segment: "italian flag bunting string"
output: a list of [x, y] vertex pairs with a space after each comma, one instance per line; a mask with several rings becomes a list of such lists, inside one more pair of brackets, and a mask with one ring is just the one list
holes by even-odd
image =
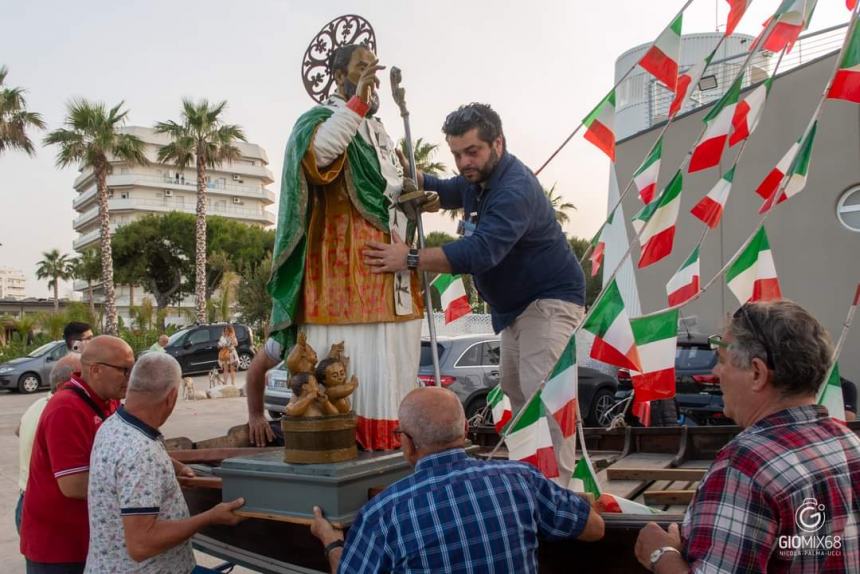
[[642, 202], [647, 205], [654, 200], [662, 155], [662, 137], [656, 141], [648, 155], [641, 165], [633, 175], [633, 180], [635, 184]]
[[764, 301], [782, 298], [780, 287], [770, 247], [764, 226], [761, 226], [752, 239], [726, 271], [726, 278], [727, 286], [737, 298], [741, 305], [751, 301]]
[[731, 147], [747, 139], [756, 128], [763, 112], [768, 94], [769, 94], [772, 83], [772, 77], [770, 77], [749, 94], [736, 106], [732, 121], [732, 130], [729, 140], [729, 146]]
[[643, 268], [656, 262], [670, 255], [672, 251], [677, 220], [680, 209], [681, 195], [683, 184], [682, 172], [679, 170], [656, 201], [648, 205], [634, 218], [633, 225], [639, 235], [641, 251], [638, 267]]
[[634, 395], [634, 402], [644, 402], [675, 397], [675, 360], [679, 311], [675, 309], [658, 314], [632, 319], [631, 325], [641, 361], [642, 368], [640, 372], [631, 372]]
[[664, 30], [639, 62], [639, 66], [646, 70], [671, 91], [675, 93], [678, 77], [678, 66], [680, 59], [682, 24], [683, 14], [679, 14], [677, 18]]
[[719, 164], [724, 148], [732, 127], [732, 122], [739, 99], [743, 77], [741, 73], [729, 89], [711, 109], [703, 119], [707, 125], [704, 133], [694, 148], [687, 172], [692, 173], [713, 167]]
[[583, 121], [583, 125], [587, 128], [584, 138], [596, 146], [602, 151], [614, 162], [615, 160], [615, 139], [614, 126], [615, 104], [615, 92], [613, 89], [595, 108]]
[[541, 396], [548, 413], [557, 421], [564, 437], [568, 438], [574, 434], [576, 430], [577, 396], [577, 374], [575, 334], [570, 339], [543, 388], [541, 392]]
[[831, 417], [843, 423], [846, 423], [845, 414], [844, 399], [842, 389], [838, 363], [834, 363], [831, 367], [828, 373], [825, 384], [822, 385], [817, 397], [817, 404], [826, 407]]
[[[788, 181], [783, 185], [781, 181], [767, 198], [759, 210], [760, 214], [766, 213], [774, 206], [798, 194], [805, 188], [810, 165], [817, 125], [817, 121], [814, 121], [800, 142], [791, 148], [796, 150], [789, 165], [788, 172], [784, 177], [788, 177]], [[765, 181], [770, 178], [771, 183], [778, 176], [769, 174]], [[774, 169], [780, 169], [779, 165]]]
[[679, 76], [674, 98], [670, 106], [668, 114], [670, 118], [675, 116], [681, 109], [687, 99], [695, 90], [705, 70], [710, 63], [716, 50], [715, 48], [705, 59], [689, 69]]
[[493, 418], [493, 422], [496, 432], [501, 434], [512, 418], [512, 407], [509, 398], [502, 390], [500, 385], [496, 385], [487, 395], [487, 403], [490, 405]]
[[[817, 0], [783, 0], [777, 10], [771, 18], [763, 24], [766, 29], [774, 19], [776, 23], [761, 44], [761, 49], [773, 52], [778, 52], [784, 50], [790, 52], [800, 33], [807, 28], [817, 4]], [[754, 46], [760, 43], [755, 41]]]
[[583, 452], [583, 456], [579, 458], [572, 474], [570, 487], [573, 491], [591, 494], [597, 500], [601, 495], [601, 491], [596, 473], [589, 458]]
[[720, 221], [731, 189], [735, 170], [735, 165], [730, 170], [726, 172], [702, 200], [699, 201], [691, 210], [692, 214], [712, 229], [716, 228]]
[[440, 294], [441, 305], [445, 315], [445, 325], [449, 324], [472, 312], [465, 290], [461, 275], [454, 275], [443, 273], [439, 273], [431, 284]]
[[535, 466], [548, 478], [556, 478], [559, 473], [549, 428], [545, 414], [540, 392], [538, 392], [524, 408], [522, 415], [517, 423], [511, 429], [505, 440], [508, 450], [510, 460], [517, 460], [529, 463]]
[[727, 19], [725, 36], [731, 35], [742, 18], [747, 8], [751, 2], [751, 0], [726, 0], [730, 6], [730, 10]]
[[682, 305], [697, 295], [700, 290], [700, 265], [699, 246], [697, 246], [666, 285], [669, 306], [673, 307]]
[[855, 103], [860, 103], [860, 25], [855, 24], [838, 69], [827, 94], [827, 98], [849, 101]]
[[589, 355], [593, 358], [608, 364], [637, 371], [641, 370], [639, 357], [629, 319], [619, 290], [614, 279], [605, 289], [603, 295], [592, 310], [590, 315], [582, 326], [596, 336]]

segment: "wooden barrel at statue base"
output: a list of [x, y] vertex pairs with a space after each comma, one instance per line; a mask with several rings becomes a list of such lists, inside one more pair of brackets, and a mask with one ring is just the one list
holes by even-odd
[[347, 461], [357, 458], [358, 454], [355, 438], [356, 428], [356, 415], [352, 411], [346, 414], [317, 417], [298, 417], [284, 416], [281, 421], [284, 438], [284, 462], [300, 464], [321, 464]]

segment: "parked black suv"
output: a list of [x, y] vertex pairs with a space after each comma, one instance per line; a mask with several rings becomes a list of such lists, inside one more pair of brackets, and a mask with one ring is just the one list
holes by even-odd
[[[193, 373], [207, 372], [218, 365], [218, 341], [221, 336], [226, 323], [216, 323], [218, 324], [198, 325], [187, 327], [171, 335], [165, 351], [177, 359], [182, 368], [183, 376]], [[238, 341], [239, 369], [244, 371], [248, 368], [255, 353], [252, 334], [249, 328], [242, 324], [232, 323]]]

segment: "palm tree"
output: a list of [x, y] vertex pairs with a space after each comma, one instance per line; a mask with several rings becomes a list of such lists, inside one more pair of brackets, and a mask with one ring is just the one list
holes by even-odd
[[144, 153], [144, 143], [134, 135], [120, 132], [120, 128], [125, 122], [129, 110], [121, 111], [124, 101], [109, 110], [101, 102], [95, 103], [82, 99], [75, 99], [69, 103], [64, 127], [53, 131], [44, 139], [47, 145], [55, 144], [59, 146], [56, 162], [59, 168], [79, 164], [82, 170], [89, 168], [93, 170], [97, 186], [98, 216], [100, 232], [101, 278], [104, 292], [105, 334], [117, 335], [118, 329], [113, 273], [110, 224], [108, 200], [107, 176], [113, 170], [109, 158], [131, 165], [148, 163]]
[[171, 143], [159, 149], [158, 158], [162, 163], [171, 162], [182, 170], [194, 160], [197, 176], [195, 287], [196, 320], [200, 323], [206, 322], [206, 247], [207, 243], [206, 234], [206, 176], [207, 168], [214, 168], [226, 161], [231, 162], [240, 157], [240, 151], [235, 144], [239, 141], [246, 141], [242, 128], [237, 125], [224, 123], [220, 117], [226, 106], [226, 100], [211, 107], [206, 98], [196, 104], [188, 99], [183, 99], [182, 123], [171, 121], [156, 123], [155, 132], [167, 134], [171, 139]]
[[9, 70], [4, 66], [0, 66], [0, 155], [7, 149], [18, 149], [25, 152], [29, 155], [34, 155], [34, 150], [32, 142], [27, 134], [27, 128], [45, 129], [45, 124], [40, 114], [33, 112], [28, 112], [26, 108], [26, 101], [24, 96], [25, 90], [17, 87], [4, 87], [4, 82]]
[[552, 184], [554, 185], [548, 190], [544, 188], [543, 191], [555, 212], [555, 219], [561, 226], [569, 222], [569, 217], [566, 212], [571, 209], [576, 210], [575, 204], [568, 202], [564, 202], [564, 198], [560, 195], [555, 195], [556, 184]]
[[55, 314], [59, 309], [58, 287], [60, 280], [68, 280], [72, 275], [72, 262], [67, 254], [60, 254], [59, 250], [54, 249], [43, 253], [43, 259], [37, 262], [36, 277], [39, 279], [49, 279], [48, 283], [48, 287], [53, 289], [54, 305]]
[[92, 248], [86, 250], [77, 258], [72, 261], [72, 274], [75, 279], [79, 279], [87, 282], [87, 295], [89, 311], [92, 317], [96, 317], [95, 310], [93, 292], [93, 282], [98, 280], [101, 275], [101, 260], [98, 252], [98, 248]]

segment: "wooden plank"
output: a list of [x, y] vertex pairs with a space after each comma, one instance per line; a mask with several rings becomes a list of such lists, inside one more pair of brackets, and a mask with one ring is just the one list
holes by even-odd
[[221, 477], [207, 476], [192, 477], [194, 478], [186, 477], [178, 477], [178, 480], [181, 486], [195, 488], [207, 488], [221, 490], [223, 482]]
[[643, 493], [643, 497], [645, 504], [650, 506], [671, 505], [688, 505], [691, 501], [695, 492], [694, 490], [658, 490], [656, 491], [648, 490]]
[[[674, 453], [631, 453], [617, 461], [610, 468], [620, 469], [631, 468], [651, 468], [660, 469], [669, 467], [674, 457]], [[598, 481], [604, 492], [625, 498], [634, 499], [647, 485], [649, 481], [635, 480], [609, 480], [607, 476], [608, 468], [597, 472]]]
[[[247, 518], [253, 518], [280, 522], [284, 522], [309, 526], [313, 523], [314, 519], [310, 517], [292, 516], [280, 514], [236, 510], [234, 514]], [[330, 521], [335, 528], [344, 529], [350, 525], [338, 521]]]
[[273, 447], [259, 448], [245, 447], [243, 448], [217, 448], [195, 449], [185, 450], [185, 449], [169, 451], [170, 456], [176, 460], [186, 464], [199, 463], [219, 463], [225, 459], [242, 456], [249, 456], [266, 452], [283, 451], [282, 447]]
[[641, 480], [645, 481], [656, 480], [666, 480], [693, 481], [700, 480], [705, 473], [705, 469], [686, 469], [668, 468], [664, 469], [650, 468], [619, 468], [615, 465], [607, 469], [607, 476], [609, 480]]

